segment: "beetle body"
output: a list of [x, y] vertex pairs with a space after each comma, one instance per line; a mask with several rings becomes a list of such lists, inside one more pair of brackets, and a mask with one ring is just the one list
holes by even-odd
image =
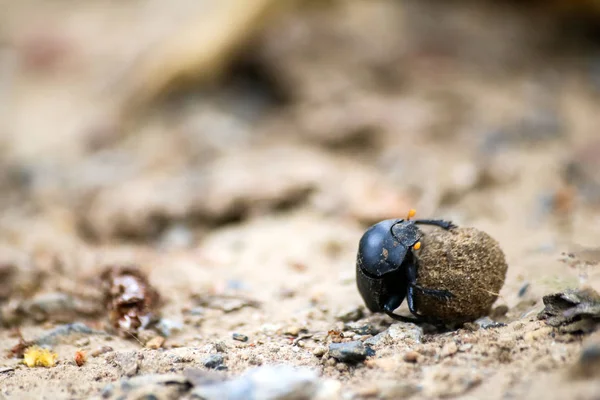
[[420, 239], [423, 234], [416, 224], [426, 224], [433, 225], [446, 229], [450, 229], [455, 226], [450, 222], [438, 220], [409, 220], [415, 214], [412, 210], [407, 219], [391, 219], [382, 221], [368, 228], [360, 240], [356, 263], [356, 271], [357, 287], [368, 309], [373, 312], [384, 312], [397, 320], [415, 320], [392, 313], [406, 298], [410, 310], [417, 318], [424, 319], [417, 313], [413, 299], [414, 290], [418, 290], [426, 294], [446, 299], [452, 297], [451, 293], [444, 290], [426, 289], [417, 285], [417, 259], [412, 251], [420, 249]]

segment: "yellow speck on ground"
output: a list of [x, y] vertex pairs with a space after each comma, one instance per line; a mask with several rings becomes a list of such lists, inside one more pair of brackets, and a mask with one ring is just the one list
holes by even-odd
[[47, 349], [44, 349], [37, 346], [32, 346], [25, 351], [24, 356], [24, 363], [29, 367], [45, 367], [47, 368], [55, 366], [58, 357], [57, 354]]

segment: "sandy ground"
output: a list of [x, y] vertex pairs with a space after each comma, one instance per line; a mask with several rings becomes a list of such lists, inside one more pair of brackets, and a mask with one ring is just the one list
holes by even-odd
[[[331, 387], [321, 398], [380, 398], [599, 399], [598, 366], [582, 357], [600, 346], [598, 333], [565, 333], [538, 319], [543, 296], [570, 288], [590, 287], [600, 290], [600, 136], [598, 47], [562, 30], [543, 13], [508, 7], [502, 2], [397, 2], [380, 0], [337, 2], [288, 10], [271, 19], [217, 87], [192, 89], [144, 112], [127, 132], [115, 128], [114, 105], [126, 98], [127, 80], [136, 75], [135, 60], [159, 37], [170, 34], [199, 9], [195, 2], [178, 1], [179, 7], [166, 7], [158, 1], [117, 3], [3, 2], [0, 28], [0, 243], [0, 353], [5, 354], [18, 343], [17, 325], [26, 340], [40, 340], [58, 354], [58, 364], [51, 368], [27, 368], [19, 358], [0, 358], [0, 399], [117, 397], [148, 398], [193, 397], [192, 390], [150, 381], [120, 392], [117, 382], [154, 374], [200, 374], [222, 364], [214, 374], [233, 379], [253, 368], [281, 363], [314, 368]], [[442, 218], [486, 231], [501, 244], [509, 266], [494, 318], [507, 325], [484, 328], [473, 324], [447, 331], [433, 331], [366, 312], [353, 279], [358, 241], [367, 226], [385, 218], [403, 217], [411, 207], [423, 218]], [[162, 329], [146, 329], [137, 336], [113, 332], [101, 292], [101, 272], [107, 265], [137, 265], [161, 295]], [[375, 354], [356, 364], [338, 362], [324, 351], [332, 341], [371, 340]], [[79, 368], [73, 359], [79, 349], [87, 353], [87, 362]], [[159, 334], [167, 339], [156, 349], [150, 348]], [[247, 335], [247, 341], [234, 340], [233, 333]]]

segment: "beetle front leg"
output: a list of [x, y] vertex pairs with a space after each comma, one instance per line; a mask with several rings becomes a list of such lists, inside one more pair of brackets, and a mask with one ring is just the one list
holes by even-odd
[[446, 230], [448, 230], [458, 227], [451, 222], [452, 221], [438, 220], [429, 220], [419, 219], [413, 221], [417, 224], [430, 225], [439, 227]]
[[415, 291], [418, 291], [425, 295], [434, 297], [439, 300], [443, 300], [446, 301], [455, 296], [449, 291], [447, 290], [442, 290], [425, 288], [421, 286], [416, 283], [417, 277], [417, 263], [412, 261], [407, 267], [407, 276], [408, 284], [407, 297], [407, 301], [409, 308], [410, 312], [417, 316], [419, 316], [417, 312], [416, 307], [414, 303], [414, 297]]
[[386, 302], [383, 307], [385, 313], [390, 317], [398, 321], [410, 323], [418, 323], [424, 321], [418, 315], [413, 312], [412, 308], [412, 297], [409, 303], [409, 310], [418, 318], [407, 317], [402, 315], [396, 314], [393, 311], [399, 307], [404, 297], [398, 296], [391, 296]]
[[427, 288], [422, 287], [416, 284], [411, 284], [410, 289], [415, 289], [419, 291], [423, 294], [425, 295], [434, 297], [439, 300], [443, 300], [446, 301], [454, 297], [454, 296], [450, 291], [446, 290], [429, 289]]

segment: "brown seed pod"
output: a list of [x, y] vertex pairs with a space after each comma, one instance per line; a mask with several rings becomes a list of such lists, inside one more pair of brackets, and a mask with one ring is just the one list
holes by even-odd
[[454, 297], [447, 301], [442, 300], [416, 292], [415, 298], [416, 308], [421, 315], [436, 318], [445, 322], [463, 322], [472, 321], [488, 314], [504, 283], [507, 269], [505, 257], [498, 243], [486, 233], [473, 228], [455, 228], [449, 231], [443, 230], [434, 230], [424, 235], [421, 248], [417, 255], [419, 264], [417, 283], [425, 288], [451, 291]]
[[149, 282], [147, 278], [139, 268], [133, 266], [107, 267], [102, 275], [105, 298], [105, 303], [109, 311], [109, 317], [112, 325], [118, 332], [124, 336], [137, 334], [139, 330], [145, 329], [157, 315], [157, 309], [159, 305], [160, 297], [157, 291]]

